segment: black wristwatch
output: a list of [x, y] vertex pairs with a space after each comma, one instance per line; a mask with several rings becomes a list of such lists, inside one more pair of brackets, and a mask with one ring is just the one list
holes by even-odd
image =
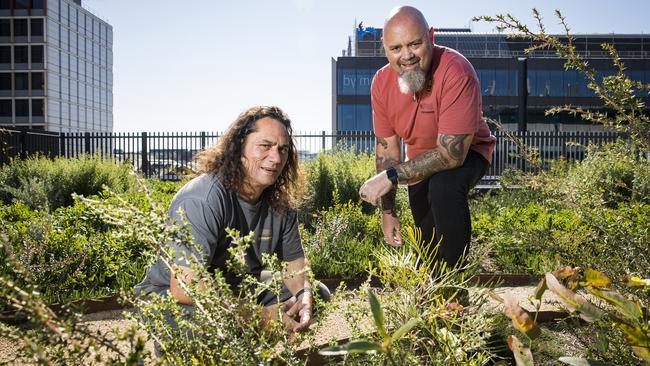
[[398, 177], [396, 169], [393, 167], [386, 169], [386, 173], [388, 178], [394, 186], [397, 186], [398, 184]]

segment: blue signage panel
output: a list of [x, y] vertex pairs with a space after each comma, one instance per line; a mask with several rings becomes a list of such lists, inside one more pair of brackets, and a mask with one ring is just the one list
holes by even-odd
[[376, 70], [370, 69], [339, 69], [337, 72], [337, 95], [370, 95], [370, 87], [374, 74]]

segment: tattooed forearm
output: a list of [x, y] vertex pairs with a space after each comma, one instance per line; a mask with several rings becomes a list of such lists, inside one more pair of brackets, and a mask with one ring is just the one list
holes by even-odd
[[381, 205], [380, 207], [382, 212], [390, 213], [390, 214], [394, 216], [396, 215], [395, 208], [396, 189], [394, 187], [393, 189], [383, 196], [381, 198]]
[[410, 183], [419, 181], [439, 171], [446, 170], [450, 168], [449, 162], [447, 160], [438, 149], [434, 149], [420, 155], [413, 159], [399, 165], [396, 169], [399, 183]]
[[396, 167], [399, 183], [411, 183], [419, 181], [441, 171], [451, 169], [462, 165], [466, 155], [471, 140], [469, 135], [466, 134], [462, 135], [440, 135], [438, 146], [434, 149], [420, 155], [415, 158]]
[[399, 162], [398, 160], [393, 158], [393, 157], [388, 156], [376, 155], [375, 160], [377, 172], [380, 172], [385, 170], [391, 167], [395, 166], [400, 163]]
[[376, 137], [376, 139], [377, 145], [381, 145], [384, 149], [387, 149], [388, 147], [388, 143], [385, 138], [380, 137]]
[[468, 134], [462, 135], [441, 135], [439, 141], [440, 139], [440, 146], [448, 152], [450, 158], [458, 162], [463, 162], [465, 155], [465, 141]]

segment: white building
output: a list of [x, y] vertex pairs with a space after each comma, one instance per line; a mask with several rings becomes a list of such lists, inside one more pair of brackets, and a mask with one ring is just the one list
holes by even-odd
[[112, 26], [83, 8], [80, 0], [0, 0], [0, 127], [14, 127], [57, 132], [111, 132], [113, 127], [112, 63]]

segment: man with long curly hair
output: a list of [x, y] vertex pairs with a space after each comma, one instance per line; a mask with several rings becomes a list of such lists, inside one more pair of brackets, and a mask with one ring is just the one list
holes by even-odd
[[[172, 200], [169, 211], [172, 220], [181, 223], [183, 212], [193, 238], [200, 248], [202, 253], [196, 253], [185, 246], [169, 244], [176, 250], [180, 272], [174, 277], [161, 261], [151, 267], [145, 279], [135, 290], [144, 293], [169, 293], [181, 304], [192, 305], [193, 301], [179, 285], [177, 276], [189, 284], [195, 275], [181, 253], [201, 259], [211, 271], [219, 270], [233, 289], [239, 285], [241, 278], [227, 270], [228, 249], [232, 242], [226, 232], [227, 228], [238, 230], [242, 235], [254, 231], [254, 242], [247, 250], [245, 258], [249, 273], [261, 277], [263, 272], [262, 253], [276, 254], [279, 260], [287, 262], [287, 273], [280, 296], [268, 291], [259, 296], [258, 302], [265, 307], [264, 316], [272, 317], [278, 313], [277, 306], [282, 305], [284, 322], [291, 333], [308, 329], [312, 316], [313, 297], [312, 287], [305, 275], [306, 261], [300, 239], [296, 212], [292, 207], [301, 187], [297, 151], [291, 136], [292, 131], [290, 119], [278, 107], [252, 107], [240, 115], [216, 145], [200, 153], [198, 157], [198, 176], [182, 187]], [[326, 298], [330, 295], [325, 286], [315, 288], [321, 296]]]

